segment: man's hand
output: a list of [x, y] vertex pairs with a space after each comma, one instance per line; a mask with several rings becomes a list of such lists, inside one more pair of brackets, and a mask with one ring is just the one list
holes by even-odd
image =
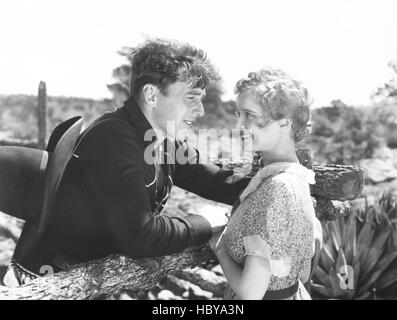
[[229, 214], [228, 210], [226, 208], [212, 205], [206, 205], [201, 207], [197, 208], [193, 211], [189, 211], [190, 214], [196, 214], [201, 216], [206, 219], [209, 223], [211, 225], [213, 234], [216, 234], [222, 232], [228, 221], [227, 214]]
[[234, 173], [234, 174], [229, 176], [229, 177], [226, 178], [225, 182], [229, 184], [235, 183], [240, 180], [241, 180], [247, 176], [244, 174], [238, 173]]

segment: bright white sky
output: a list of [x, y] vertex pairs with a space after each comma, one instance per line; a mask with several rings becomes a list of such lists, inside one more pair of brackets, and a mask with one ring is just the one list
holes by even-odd
[[224, 85], [228, 98], [233, 97], [234, 82], [249, 72], [265, 65], [271, 65], [285, 70], [302, 80], [313, 94], [317, 106], [328, 104], [331, 100], [339, 98], [348, 103], [357, 104], [366, 104], [372, 91], [387, 80], [391, 74], [387, 64], [397, 52], [397, 0], [376, 0], [372, 1], [358, 0], [301, 0], [281, 1], [251, 0], [237, 1], [203, 0], [196, 1], [180, 0], [24, 0], [0, 0], [0, 94], [13, 94], [17, 93], [36, 94], [39, 80], [46, 81], [49, 95], [75, 96], [97, 98], [111, 97], [105, 85], [112, 83], [111, 70], [127, 61], [115, 52], [125, 46], [133, 46], [141, 42], [147, 36], [167, 37], [187, 41], [206, 50], [210, 58], [215, 62], [224, 78]]

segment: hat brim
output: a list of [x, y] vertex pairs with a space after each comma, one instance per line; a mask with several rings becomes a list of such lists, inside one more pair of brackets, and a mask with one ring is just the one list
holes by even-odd
[[[73, 154], [74, 149], [82, 128], [83, 122], [81, 117], [74, 117], [64, 122], [53, 132], [52, 137], [56, 137], [53, 141], [50, 139], [47, 149], [51, 150], [51, 143], [53, 143], [55, 147], [49, 158], [48, 165], [46, 171], [46, 175], [43, 198], [43, 203], [37, 233], [41, 234], [47, 225], [49, 216], [53, 208], [56, 197], [58, 193], [60, 183], [65, 171], [67, 165]], [[55, 135], [59, 135], [59, 141], [57, 136]], [[63, 130], [65, 132], [61, 134]]]
[[15, 249], [13, 257], [22, 264], [29, 268], [32, 262], [30, 258], [37, 255], [36, 249], [41, 240], [48, 223], [58, 192], [60, 183], [68, 163], [72, 156], [76, 144], [82, 128], [83, 122], [81, 117], [74, 117], [60, 124], [53, 132], [49, 140], [47, 150], [51, 151], [48, 162], [45, 176], [42, 206], [39, 212], [37, 219], [31, 220], [26, 223], [24, 227], [20, 238]]

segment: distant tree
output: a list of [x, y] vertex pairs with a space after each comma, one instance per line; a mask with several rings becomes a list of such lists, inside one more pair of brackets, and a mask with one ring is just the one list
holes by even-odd
[[[234, 115], [235, 103], [234, 101], [222, 101], [222, 97], [224, 93], [220, 81], [212, 84], [206, 89], [206, 96], [203, 102], [205, 110], [205, 116], [198, 121], [198, 128], [230, 128], [234, 125], [235, 119]], [[130, 90], [129, 86], [131, 73], [131, 56], [132, 48], [128, 47], [124, 47], [117, 53], [126, 58], [130, 63], [130, 64], [125, 64], [114, 69], [112, 75], [115, 80], [115, 83], [108, 85], [108, 89], [113, 93], [113, 99], [116, 105], [121, 105], [130, 96]]]
[[120, 106], [129, 97], [130, 93], [130, 89], [131, 63], [131, 56], [132, 48], [128, 47], [124, 47], [118, 51], [118, 54], [125, 57], [130, 63], [129, 64], [125, 64], [114, 69], [112, 75], [116, 82], [107, 86], [110, 91], [111, 91], [113, 95], [113, 99], [116, 105]]
[[376, 90], [372, 96], [374, 104], [376, 107], [379, 123], [385, 127], [386, 135], [386, 139], [388, 147], [393, 148], [397, 148], [397, 53], [394, 58], [388, 63], [392, 74], [390, 79], [381, 87]]
[[[37, 136], [37, 120], [36, 115], [37, 97], [29, 95], [11, 95], [1, 97], [0, 102], [1, 117], [0, 118], [0, 130], [12, 132], [13, 138], [28, 139], [35, 139]], [[114, 106], [112, 101], [106, 99], [101, 101], [92, 99], [69, 97], [58, 97], [48, 96], [47, 105], [47, 118], [48, 122], [47, 131], [47, 138], [51, 134], [52, 130], [61, 122], [74, 116], [79, 115], [83, 116], [84, 122], [87, 125], [100, 115], [107, 111], [113, 110]]]
[[340, 100], [336, 100], [331, 102], [330, 106], [313, 110], [313, 128], [310, 143], [314, 151], [316, 161], [323, 163], [354, 164], [359, 160], [365, 158], [370, 158], [376, 148], [380, 147], [385, 141], [385, 128], [379, 121], [378, 109], [373, 107], [369, 108], [359, 108], [347, 105]]
[[380, 87], [374, 92], [373, 97], [389, 98], [390, 97], [397, 98], [397, 53], [396, 55], [393, 59], [389, 61], [388, 65], [392, 70], [392, 75], [391, 79], [387, 82], [381, 87]]

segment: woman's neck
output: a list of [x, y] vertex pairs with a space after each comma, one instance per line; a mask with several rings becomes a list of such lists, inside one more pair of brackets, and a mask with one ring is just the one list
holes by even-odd
[[290, 147], [283, 150], [281, 150], [261, 151], [262, 160], [263, 166], [266, 166], [273, 163], [278, 162], [292, 162], [299, 163], [299, 159], [296, 155], [294, 147]]

